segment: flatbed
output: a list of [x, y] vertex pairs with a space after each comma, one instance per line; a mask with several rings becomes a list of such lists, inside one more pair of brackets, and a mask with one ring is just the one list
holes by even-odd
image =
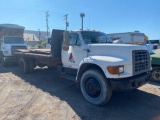
[[18, 49], [17, 51], [13, 53], [13, 54], [17, 56], [19, 60], [22, 58], [26, 58], [26, 59], [34, 61], [35, 64], [36, 62], [36, 65], [43, 66], [50, 66], [50, 67], [59, 65], [60, 63], [61, 65], [61, 61], [53, 57], [50, 53], [50, 49]]
[[18, 52], [31, 53], [29, 52], [33, 53], [44, 54], [50, 54], [50, 49], [18, 49], [17, 52]]

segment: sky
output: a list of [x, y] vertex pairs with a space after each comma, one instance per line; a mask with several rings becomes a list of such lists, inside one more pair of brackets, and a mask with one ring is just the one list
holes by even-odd
[[85, 13], [84, 22], [84, 30], [88, 29], [93, 30], [101, 31], [107, 33], [113, 33], [132, 32], [136, 30], [146, 34], [150, 39], [160, 39], [160, 0], [1, 0], [0, 7], [0, 24], [17, 24], [25, 27], [26, 30], [36, 30], [40, 29], [40, 31], [46, 31], [46, 11], [49, 11], [48, 24], [50, 31], [53, 29], [65, 29], [65, 24], [64, 15], [68, 13], [68, 19], [69, 25], [68, 30], [79, 30], [81, 27], [81, 20], [80, 13]]

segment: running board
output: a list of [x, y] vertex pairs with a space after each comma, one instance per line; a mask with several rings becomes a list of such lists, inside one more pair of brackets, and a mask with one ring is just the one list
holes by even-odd
[[67, 74], [63, 74], [62, 76], [61, 74], [61, 78], [63, 78], [74, 81], [76, 80], [76, 76]]

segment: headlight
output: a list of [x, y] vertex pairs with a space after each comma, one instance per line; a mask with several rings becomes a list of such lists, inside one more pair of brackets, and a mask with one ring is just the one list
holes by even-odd
[[107, 68], [109, 72], [109, 73], [113, 74], [117, 74], [124, 73], [124, 66], [111, 66], [107, 67]]

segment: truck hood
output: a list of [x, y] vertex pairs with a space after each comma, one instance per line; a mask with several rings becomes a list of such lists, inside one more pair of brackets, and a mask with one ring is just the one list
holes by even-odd
[[90, 46], [90, 56], [107, 56], [119, 58], [129, 60], [127, 59], [132, 59], [132, 51], [137, 50], [147, 50], [145, 46], [141, 45], [137, 45], [123, 44], [93, 44], [91, 45]]
[[152, 64], [156, 65], [160, 65], [160, 54], [152, 54], [150, 55], [152, 59], [151, 62]]
[[6, 49], [11, 49], [11, 47], [16, 47], [23, 46], [23, 47], [27, 45], [25, 44], [5, 44], [2, 46]]
[[16, 43], [18, 44], [4, 44], [7, 46], [26, 46], [26, 44], [20, 44]]

